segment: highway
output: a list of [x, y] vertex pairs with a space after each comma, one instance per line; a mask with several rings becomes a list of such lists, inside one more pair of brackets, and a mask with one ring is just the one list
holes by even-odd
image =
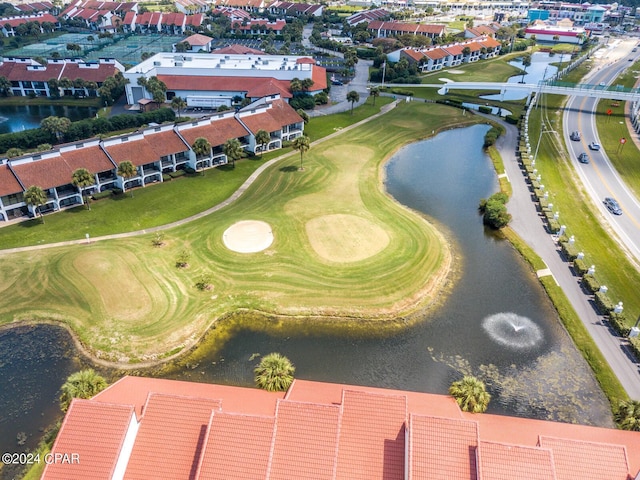
[[[595, 111], [598, 99], [588, 97], [570, 97], [564, 112], [564, 136], [569, 154], [586, 192], [601, 213], [600, 220], [636, 263], [640, 265], [640, 201], [636, 198], [617, 173], [610, 160], [619, 151], [590, 150], [588, 146], [591, 142], [601, 143], [597, 131]], [[600, 58], [596, 58], [597, 67], [586, 77], [590, 84], [609, 84], [625, 70], [635, 64], [628, 59], [640, 57], [640, 52], [632, 52], [639, 42], [636, 38], [617, 42], [597, 52]], [[614, 197], [619, 203], [623, 211], [623, 215], [615, 215], [608, 211], [603, 202], [604, 197]], [[584, 152], [589, 155], [591, 161], [587, 164], [578, 163], [577, 156]], [[578, 130], [581, 134], [581, 141], [570, 141], [570, 133]], [[620, 121], [621, 117], [613, 117], [610, 121]], [[633, 143], [631, 138], [627, 138], [627, 143]], [[607, 103], [611, 100], [601, 100]], [[624, 148], [625, 144], [618, 147]]]

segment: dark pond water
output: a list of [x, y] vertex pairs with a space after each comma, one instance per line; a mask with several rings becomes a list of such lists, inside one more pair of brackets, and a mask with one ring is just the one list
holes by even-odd
[[[611, 426], [608, 405], [592, 377], [590, 370], [572, 345], [545, 294], [525, 264], [508, 243], [485, 230], [477, 211], [478, 200], [497, 191], [496, 177], [490, 162], [480, 149], [487, 126], [481, 125], [442, 133], [434, 139], [413, 144], [399, 151], [388, 163], [386, 189], [400, 202], [424, 213], [447, 227], [447, 234], [457, 246], [456, 268], [461, 274], [441, 306], [412, 327], [384, 337], [311, 326], [279, 329], [277, 334], [240, 328], [224, 345], [212, 345], [197, 353], [198, 360], [166, 376], [197, 381], [252, 385], [252, 370], [258, 360], [255, 355], [278, 351], [289, 357], [296, 365], [298, 378], [386, 387], [445, 394], [450, 383], [465, 373], [477, 374], [487, 382], [492, 395], [491, 412]], [[0, 333], [0, 450], [16, 450], [16, 434], [24, 430], [35, 438], [56, 416], [58, 390], [70, 372], [81, 367], [67, 333], [49, 325], [26, 330], [21, 328]]]
[[68, 117], [71, 121], [75, 121], [95, 116], [97, 109], [92, 107], [76, 107], [57, 105], [5, 105], [0, 107], [0, 134], [21, 131], [39, 127], [41, 120], [49, 116], [61, 116]]

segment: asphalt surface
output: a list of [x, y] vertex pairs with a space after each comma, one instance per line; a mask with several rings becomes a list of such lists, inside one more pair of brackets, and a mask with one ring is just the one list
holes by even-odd
[[531, 192], [515, 156], [518, 132], [516, 127], [501, 121], [506, 129], [506, 134], [498, 139], [496, 145], [504, 161], [506, 174], [512, 184], [513, 194], [508, 204], [508, 209], [513, 218], [510, 226], [543, 260], [549, 268], [538, 272], [538, 276], [552, 275], [557, 283], [562, 289], [630, 397], [640, 401], [640, 366], [628, 350], [628, 341], [614, 335], [601, 316], [596, 313], [593, 306], [593, 296], [585, 293], [579, 284], [580, 278], [573, 275], [567, 262], [563, 260], [555, 237], [547, 233], [541, 218], [532, 199]]
[[[634, 261], [640, 266], [640, 202], [625, 184], [612, 164], [609, 158], [615, 158], [625, 145], [620, 143], [612, 152], [602, 149], [598, 151], [590, 150], [588, 146], [591, 142], [601, 143], [598, 135], [595, 112], [598, 102], [596, 98], [574, 97], [568, 100], [563, 119], [564, 131], [568, 151], [584, 189], [600, 212], [599, 220]], [[635, 63], [627, 60], [630, 58], [635, 60], [640, 54], [631, 50], [639, 43], [636, 38], [616, 42], [601, 50], [595, 60], [596, 67], [586, 77], [589, 83], [596, 84], [602, 83], [609, 84], [620, 74]], [[623, 211], [623, 215], [615, 215], [608, 211], [602, 202], [605, 197], [613, 197], [617, 199]], [[623, 102], [606, 101], [616, 113], [606, 120], [613, 122], [625, 122], [624, 118], [620, 116]], [[578, 163], [577, 156], [584, 152], [589, 155], [590, 161], [587, 165]], [[581, 141], [570, 141], [569, 136], [572, 131], [580, 131]], [[633, 134], [626, 140], [630, 143], [637, 139], [637, 135]]]

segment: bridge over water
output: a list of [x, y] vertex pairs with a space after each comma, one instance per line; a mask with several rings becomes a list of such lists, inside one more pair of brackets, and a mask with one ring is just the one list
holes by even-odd
[[640, 88], [627, 88], [619, 85], [611, 86], [588, 84], [579, 84], [547, 80], [536, 84], [530, 83], [482, 82], [450, 82], [442, 84], [396, 84], [388, 83], [384, 85], [389, 87], [412, 88], [421, 87], [442, 89], [445, 94], [452, 90], [495, 90], [503, 94], [508, 90], [524, 90], [529, 94], [533, 92], [571, 96], [584, 96], [593, 98], [629, 101], [640, 100]]

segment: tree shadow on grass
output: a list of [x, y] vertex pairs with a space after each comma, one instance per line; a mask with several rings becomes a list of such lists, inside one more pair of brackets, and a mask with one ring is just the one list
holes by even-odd
[[282, 172], [290, 173], [291, 172], [296, 172], [300, 169], [299, 168], [298, 166], [288, 165], [290, 166], [285, 166], [280, 168], [279, 170]]

